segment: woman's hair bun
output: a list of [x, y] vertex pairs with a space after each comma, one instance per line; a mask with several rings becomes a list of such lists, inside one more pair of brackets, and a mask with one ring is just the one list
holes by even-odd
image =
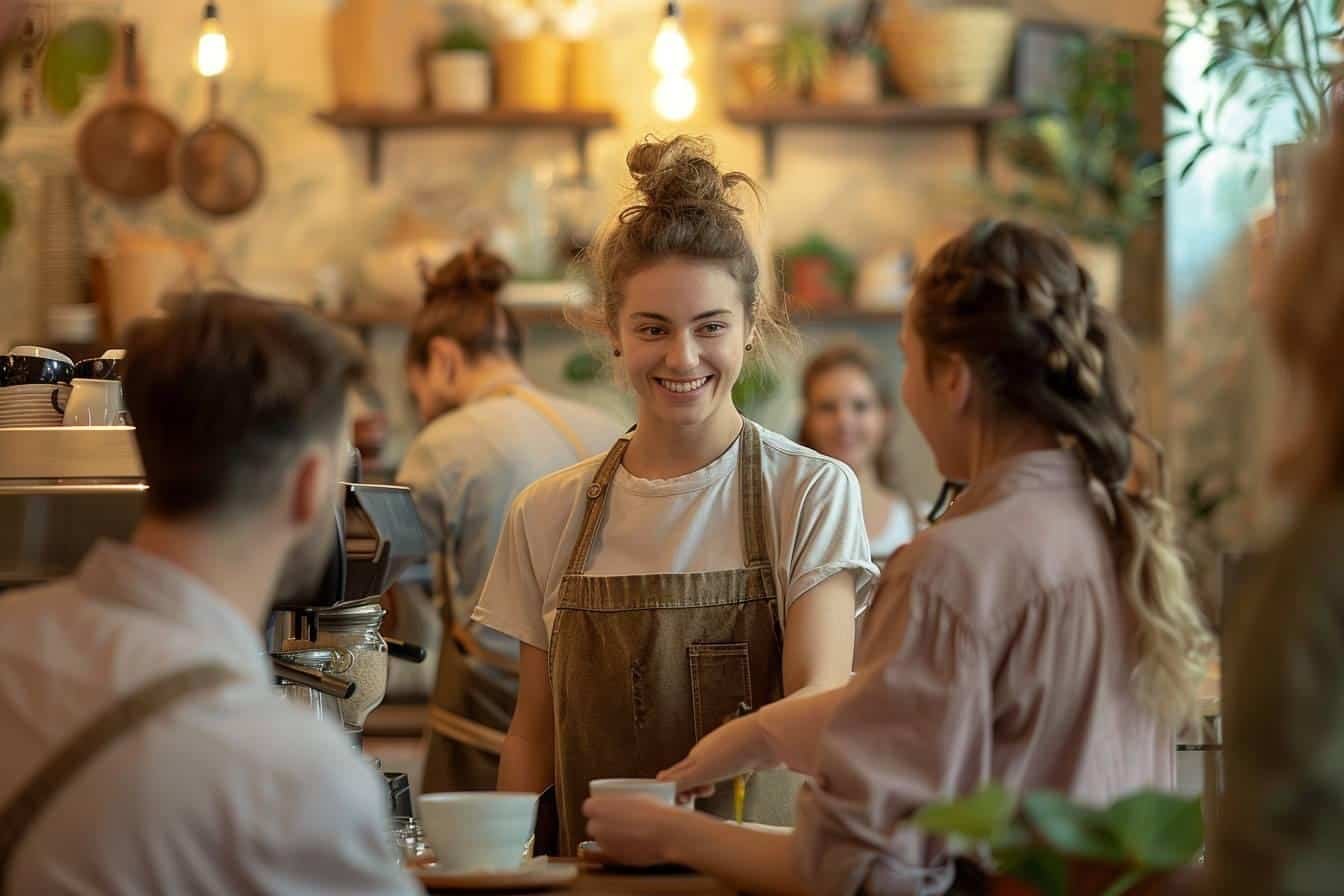
[[712, 146], [705, 140], [680, 134], [669, 140], [647, 138], [630, 149], [626, 161], [637, 191], [644, 197], [648, 206], [673, 207], [714, 203], [727, 203], [727, 193], [732, 184], [728, 183], [713, 160]]
[[426, 303], [442, 300], [494, 300], [513, 275], [513, 269], [503, 258], [485, 249], [478, 243], [455, 255], [425, 278], [426, 285], [425, 298]]

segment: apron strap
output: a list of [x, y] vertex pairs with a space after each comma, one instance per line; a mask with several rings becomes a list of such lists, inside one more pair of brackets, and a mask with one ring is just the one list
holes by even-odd
[[744, 417], [742, 429], [739, 466], [741, 479], [741, 515], [743, 530], [743, 547], [747, 568], [770, 568], [770, 558], [766, 543], [766, 527], [765, 492], [760, 435], [754, 424]]
[[506, 735], [502, 732], [437, 706], [431, 706], [429, 712], [429, 723], [433, 731], [441, 736], [496, 755], [501, 755]]
[[566, 571], [566, 575], [582, 575], [588, 561], [592, 545], [599, 528], [609, 486], [629, 444], [629, 438], [622, 437], [615, 442], [600, 466], [587, 492], [587, 504], [581, 533], [573, 549]]
[[503, 395], [516, 398], [529, 406], [545, 419], [570, 446], [574, 453], [576, 460], [582, 460], [587, 454], [587, 449], [583, 441], [576, 432], [551, 404], [535, 391], [519, 384], [509, 384], [491, 391], [488, 395]]
[[235, 671], [219, 663], [204, 663], [173, 672], [151, 681], [101, 713], [66, 742], [28, 781], [0, 811], [0, 892], [4, 891], [4, 880], [15, 852], [25, 835], [47, 807], [73, 778], [109, 746], [154, 716], [197, 694], [210, 690], [239, 677]]

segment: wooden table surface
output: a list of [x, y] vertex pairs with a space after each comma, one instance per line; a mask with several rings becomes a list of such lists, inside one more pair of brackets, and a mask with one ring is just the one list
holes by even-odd
[[[625, 874], [603, 871], [599, 866], [585, 865], [581, 869], [578, 879], [569, 886], [541, 892], [558, 894], [579, 893], [591, 896], [638, 896], [642, 894], [667, 894], [671, 896], [735, 896], [736, 892], [714, 878], [694, 873], [684, 874]], [[462, 896], [508, 896], [512, 893], [535, 892], [539, 891], [436, 889], [430, 893], [453, 893]]]

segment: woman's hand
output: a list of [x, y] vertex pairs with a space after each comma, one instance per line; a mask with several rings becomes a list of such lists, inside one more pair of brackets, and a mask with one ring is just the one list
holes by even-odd
[[741, 774], [774, 767], [780, 764], [758, 720], [758, 715], [752, 714], [730, 721], [716, 729], [697, 743], [685, 759], [658, 774], [659, 781], [675, 781], [682, 796], [706, 796], [713, 793], [715, 783]]
[[694, 820], [694, 813], [641, 796], [602, 796], [589, 798], [584, 804], [583, 810], [588, 819], [588, 836], [597, 843], [604, 857], [625, 865], [641, 867], [672, 862], [679, 838], [689, 836], [689, 822]]

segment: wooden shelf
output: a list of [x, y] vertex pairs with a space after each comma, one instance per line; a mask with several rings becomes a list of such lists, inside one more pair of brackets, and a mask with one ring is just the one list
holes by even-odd
[[365, 132], [367, 140], [367, 168], [369, 182], [376, 184], [381, 178], [383, 135], [391, 131], [456, 130], [480, 130], [501, 129], [570, 132], [573, 136], [580, 166], [580, 175], [586, 179], [588, 171], [587, 143], [591, 132], [615, 126], [615, 116], [609, 111], [576, 111], [536, 112], [520, 110], [492, 109], [476, 112], [443, 111], [425, 108], [396, 109], [392, 108], [339, 107], [317, 113], [317, 119], [337, 129]]
[[[828, 310], [793, 310], [790, 315], [793, 322], [802, 325], [821, 323], [899, 325], [902, 315], [901, 309], [876, 309], [846, 307]], [[403, 327], [409, 325], [413, 312], [394, 309], [360, 308], [339, 312], [327, 312], [324, 316], [335, 323], [359, 329], [381, 326]], [[554, 306], [509, 305], [524, 325], [568, 326], [561, 308]]]
[[845, 105], [779, 103], [730, 108], [725, 112], [728, 119], [738, 125], [759, 128], [762, 134], [766, 176], [773, 176], [775, 166], [777, 130], [783, 126], [902, 128], [968, 128], [975, 138], [977, 168], [982, 175], [988, 172], [990, 127], [995, 122], [1017, 117], [1022, 111], [1016, 103], [1007, 101], [972, 107], [931, 105], [904, 100], [891, 100], [873, 104]]

